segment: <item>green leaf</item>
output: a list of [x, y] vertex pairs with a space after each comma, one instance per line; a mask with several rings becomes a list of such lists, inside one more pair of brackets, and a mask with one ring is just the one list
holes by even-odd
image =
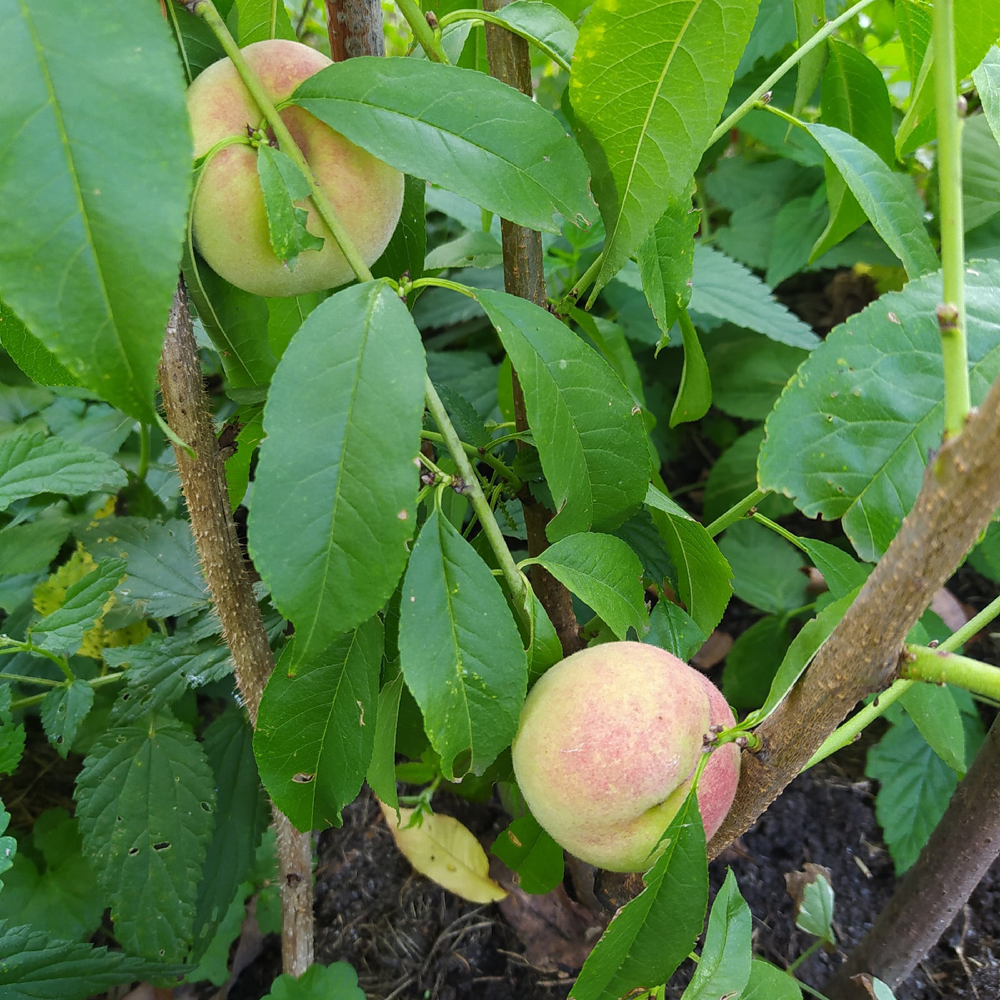
[[148, 961], [119, 952], [109, 952], [107, 948], [55, 938], [46, 933], [27, 926], [10, 926], [5, 919], [0, 924], [0, 991], [12, 1000], [81, 1000], [114, 986], [130, 984], [137, 980], [162, 977], [183, 972], [183, 967]]
[[22, 723], [13, 724], [11, 705], [12, 699], [12, 691], [10, 682], [0, 682], [0, 776], [13, 773], [19, 763], [25, 747], [25, 729]]
[[[0, 876], [9, 871], [14, 863], [17, 850], [17, 841], [12, 837], [5, 835], [11, 817], [0, 800]], [[0, 878], [0, 892], [5, 888], [3, 880]]]
[[275, 804], [300, 831], [342, 825], [341, 809], [357, 796], [371, 759], [376, 721], [379, 670], [382, 662], [383, 636], [380, 620], [374, 617], [354, 631], [338, 639], [321, 655], [305, 661], [289, 648], [281, 656], [262, 696], [254, 739], [254, 750], [262, 780]]
[[746, 987], [740, 995], [740, 1000], [802, 1000], [802, 993], [794, 978], [766, 961], [754, 958], [751, 964], [751, 973]]
[[504, 595], [488, 567], [445, 517], [435, 510], [427, 519], [413, 547], [402, 590], [399, 647], [403, 677], [422, 713], [428, 737], [441, 759], [441, 772], [450, 780], [468, 771], [478, 775], [509, 745], [516, 732], [527, 683], [527, 662], [519, 633]]
[[[709, 524], [758, 488], [756, 467], [758, 452], [764, 437], [763, 427], [757, 427], [738, 438], [719, 458], [712, 467], [705, 484], [703, 506], [703, 518]], [[770, 494], [755, 505], [761, 514], [774, 520], [791, 513], [795, 506], [785, 496]]]
[[395, 587], [407, 557], [406, 544], [413, 532], [418, 481], [414, 467], [423, 415], [424, 359], [419, 335], [406, 308], [382, 281], [353, 286], [329, 298], [310, 314], [281, 359], [264, 412], [265, 439], [261, 446], [248, 527], [250, 552], [280, 611], [296, 624], [295, 657], [304, 662], [321, 654], [336, 637], [357, 627], [379, 609]]
[[506, 293], [475, 289], [476, 298], [487, 312], [519, 376], [534, 437], [557, 513], [546, 529], [550, 541], [592, 528], [608, 531], [618, 526], [637, 509], [645, 494], [651, 471], [641, 412], [626, 387], [602, 358], [549, 312], [528, 301]]
[[556, 6], [534, 0], [513, 0], [515, 1], [493, 12], [495, 18], [503, 22], [510, 31], [535, 45], [543, 53], [568, 72], [578, 36], [576, 25]]
[[[828, 42], [830, 57], [823, 79], [821, 110], [823, 122], [852, 136], [870, 148], [891, 169], [894, 160], [893, 119], [889, 93], [880, 68], [851, 44], [832, 38]], [[817, 240], [809, 257], [811, 263], [865, 222], [867, 216], [836, 167], [828, 159], [825, 164], [827, 198], [830, 210], [830, 217], [825, 230]]]
[[111, 593], [124, 577], [126, 564], [122, 558], [104, 558], [97, 564], [96, 568], [68, 587], [63, 605], [31, 627], [32, 638], [42, 648], [61, 655], [71, 655], [79, 650], [84, 635], [103, 614]]
[[46, 438], [41, 434], [13, 433], [0, 438], [0, 509], [5, 509], [14, 501], [45, 493], [57, 493], [76, 497], [91, 492], [116, 490], [128, 484], [125, 472], [117, 463], [98, 451], [67, 443], [57, 438]]
[[679, 319], [679, 323], [683, 339], [684, 358], [680, 386], [671, 411], [669, 425], [671, 429], [681, 423], [697, 421], [707, 413], [712, 401], [712, 390], [709, 371], [697, 332], [694, 327], [686, 309], [681, 309]]
[[93, 705], [94, 699], [94, 690], [90, 683], [76, 679], [68, 686], [62, 686], [52, 689], [43, 700], [41, 708], [41, 717], [43, 728], [49, 740], [65, 760], [81, 725]]
[[[930, 450], [939, 445], [942, 431], [943, 388], [939, 331], [934, 312], [942, 294], [940, 274], [909, 282], [903, 292], [887, 294], [834, 330], [802, 366], [784, 392], [767, 423], [767, 436], [760, 452], [759, 473], [762, 487], [786, 493], [806, 516], [842, 520], [844, 529], [862, 560], [874, 561], [884, 552], [917, 495]], [[1000, 262], [973, 263], [965, 272], [968, 347], [972, 403], [977, 406], [1000, 371], [1000, 346], [996, 316], [1000, 313]]]
[[758, 709], [764, 704], [775, 675], [792, 641], [787, 625], [787, 617], [783, 615], [769, 615], [756, 622], [738, 637], [727, 655], [722, 678], [722, 689], [727, 701], [737, 709]]
[[214, 822], [213, 777], [202, 750], [189, 730], [167, 717], [151, 718], [146, 725], [111, 729], [95, 741], [78, 778], [75, 796], [85, 855], [93, 861], [102, 886], [110, 900], [116, 938], [130, 952], [162, 962], [181, 961], [190, 946], [195, 905], [194, 895]]
[[[749, 604], [764, 611], [775, 613], [794, 610], [808, 603], [807, 590], [808, 579], [803, 571], [803, 558], [795, 547], [760, 523], [744, 519], [727, 528], [719, 548], [732, 569], [734, 593]], [[767, 573], [761, 572], [762, 567], [767, 567]]]
[[760, 6], [751, 35], [737, 67], [736, 78], [740, 79], [744, 74], [751, 70], [758, 61], [774, 57], [796, 39], [796, 25], [786, 0], [761, 0]]
[[275, 297], [265, 299], [268, 308], [267, 337], [274, 357], [281, 358], [291, 339], [301, 326], [307, 316], [326, 296], [321, 293], [308, 293], [299, 296]]
[[517, 224], [544, 231], [560, 232], [552, 214], [556, 212], [583, 226], [593, 217], [593, 206], [587, 194], [587, 170], [582, 155], [556, 118], [516, 90], [481, 73], [424, 60], [359, 57], [329, 66], [302, 83], [293, 96], [294, 102], [358, 145], [398, 169], [444, 187]]
[[1000, 213], [1000, 146], [988, 120], [982, 115], [972, 117], [963, 123], [961, 135], [962, 153], [963, 220], [966, 232], [988, 222]]
[[235, 510], [245, 498], [249, 487], [251, 467], [259, 445], [264, 438], [262, 410], [256, 410], [251, 417], [242, 424], [235, 442], [236, 452], [225, 461], [227, 491], [231, 507]]
[[909, 716], [903, 716], [868, 753], [866, 775], [882, 783], [876, 798], [876, 817], [883, 830], [886, 843], [895, 863], [897, 875], [902, 874], [914, 863], [945, 810], [958, 781], [957, 773], [936, 754], [924, 739]]
[[564, 874], [563, 850], [539, 825], [533, 816], [529, 814], [513, 820], [494, 840], [491, 851], [514, 872], [514, 883], [529, 894], [546, 894], [562, 882]]
[[726, 995], [735, 996], [741, 994], [749, 979], [751, 968], [752, 951], [751, 942], [752, 919], [749, 907], [741, 895], [731, 868], [712, 905], [700, 960], [690, 983], [682, 996], [682, 1000], [713, 1000]]
[[898, 256], [911, 279], [937, 270], [939, 262], [924, 225], [922, 207], [909, 176], [893, 172], [872, 149], [846, 132], [820, 123], [805, 126], [807, 131], [823, 148], [878, 233], [893, 252]]
[[564, 658], [562, 647], [559, 637], [548, 615], [537, 596], [533, 594], [532, 610], [533, 618], [532, 641], [527, 653], [528, 657], [529, 685], [534, 683], [546, 670]]
[[437, 247], [428, 254], [425, 264], [426, 270], [461, 267], [474, 267], [486, 269], [501, 265], [503, 260], [501, 243], [490, 232], [472, 231], [463, 234], [455, 240]]
[[295, 40], [296, 36], [284, 4], [281, 0], [235, 0], [228, 16], [231, 31], [234, 23], [239, 30], [234, 31], [240, 49], [258, 41], [276, 38]]
[[401, 215], [395, 231], [381, 257], [371, 266], [373, 277], [389, 277], [398, 281], [407, 273], [412, 280], [423, 275], [427, 237], [425, 198], [426, 186], [425, 180], [406, 174], [404, 185], [404, 195]]
[[15, 363], [34, 383], [46, 386], [77, 386], [79, 382], [42, 342], [29, 331], [9, 307], [0, 300], [0, 344]]
[[213, 774], [216, 799], [216, 822], [207, 851], [201, 881], [198, 887], [194, 925], [194, 953], [199, 956], [210, 943], [240, 885], [249, 875], [264, 832], [270, 823], [270, 810], [262, 790], [252, 748], [253, 732], [243, 712], [232, 705], [206, 728], [202, 745]]
[[966, 767], [965, 735], [961, 715], [950, 687], [917, 682], [899, 700], [923, 737], [939, 757], [960, 775], [964, 775]]
[[377, 797], [391, 808], [398, 809], [398, 799], [395, 774], [396, 739], [400, 700], [404, 683], [402, 674], [397, 672], [393, 678], [385, 683], [379, 692], [372, 752], [366, 776], [367, 783]]
[[47, 569], [58, 553], [70, 532], [73, 522], [54, 507], [48, 512], [43, 514], [34, 521], [18, 524], [11, 524], [0, 531], [0, 564], [4, 576], [39, 572]]
[[290, 974], [282, 974], [276, 978], [264, 1000], [365, 1000], [365, 995], [359, 987], [356, 972], [347, 962], [339, 961], [327, 966], [316, 964], [310, 965], [302, 975], [297, 978]]
[[296, 203], [311, 196], [310, 185], [296, 164], [285, 154], [265, 141], [257, 147], [257, 167], [267, 218], [270, 242], [275, 254], [289, 269], [293, 270], [299, 254], [304, 251], [321, 249], [325, 241], [322, 237], [315, 236], [306, 229], [308, 214], [305, 209], [296, 207]]
[[[824, 230], [829, 213], [826, 202], [825, 189], [819, 189], [811, 196], [792, 199], [780, 207], [774, 218], [774, 232], [782, 235], [780, 239], [772, 240], [767, 255], [765, 281], [770, 287], [775, 287], [796, 273], [806, 268], [811, 249]], [[825, 257], [809, 268], [816, 269], [824, 267], [826, 263]], [[841, 243], [841, 253], [851, 252], [851, 247]], [[753, 239], [756, 234], [752, 229], [746, 234], [748, 239]], [[891, 256], [886, 247], [885, 254]], [[851, 261], [859, 259], [852, 256]]]
[[719, 549], [703, 527], [666, 496], [651, 487], [644, 502], [652, 508], [654, 520], [661, 534], [677, 573], [679, 595], [689, 614], [706, 636], [710, 635], [721, 619], [732, 593], [730, 567]]
[[569, 995], [574, 1000], [615, 1000], [640, 987], [648, 990], [667, 981], [679, 964], [689, 953], [702, 929], [707, 903], [707, 866], [704, 832], [695, 794], [692, 790], [661, 838], [666, 848], [653, 866], [644, 876], [645, 888], [640, 894], [624, 906], [589, 955]]
[[[797, 118], [818, 87], [822, 76], [827, 57], [827, 47], [828, 42], [818, 46], [800, 60], [798, 65], [793, 112]], [[824, 0], [794, 0], [794, 8], [798, 48], [813, 37], [826, 20]]]
[[176, 519], [161, 523], [139, 518], [116, 518], [97, 522], [95, 526], [82, 533], [82, 541], [95, 558], [120, 557], [127, 561], [127, 577], [116, 589], [116, 594], [126, 602], [138, 604], [146, 614], [152, 617], [172, 617], [204, 608], [209, 604], [207, 590], [198, 565], [198, 557], [190, 525], [187, 521]]
[[614, 536], [595, 533], [580, 533], [564, 537], [546, 548], [540, 556], [524, 561], [521, 566], [539, 564], [589, 606], [607, 624], [618, 639], [624, 640], [630, 627], [642, 636], [647, 620], [642, 583], [642, 566], [632, 549], [623, 541]]
[[[69, 5], [22, 5], [6, 0], [0, 10], [4, 36], [5, 70], [11, 82], [0, 117], [0, 135], [18, 137], [0, 152], [0, 295], [26, 326], [84, 385], [132, 416], [152, 423], [157, 364], [177, 277], [190, 186], [190, 137], [176, 47], [159, 9], [141, 4], [121, 4], [110, 18], [97, 0]], [[87, 52], [86, 60], [67, 56], [68, 39], [74, 52]], [[115, 67], [112, 86], [105, 68]]]
[[593, 174], [592, 184], [607, 231], [602, 268], [595, 287], [595, 294], [631, 257], [670, 205], [687, 187], [726, 102], [735, 69], [749, 37], [758, 0], [596, 0], [582, 24], [569, 85], [576, 129]]
[[796, 927], [827, 942], [834, 944], [836, 940], [833, 929], [834, 905], [834, 892], [832, 884], [823, 872], [811, 870], [812, 878], [805, 882], [802, 888], [801, 900], [797, 908], [795, 920]]
[[692, 618], [678, 605], [661, 598], [650, 614], [649, 621], [649, 628], [645, 635], [640, 634], [641, 641], [669, 651], [686, 663], [704, 644], [707, 638]]
[[823, 576], [831, 594], [836, 598], [844, 597], [850, 592], [857, 590], [867, 579], [872, 567], [868, 564], [861, 564], [846, 552], [836, 546], [816, 539], [800, 538], [801, 546]]
[[984, 114], [996, 139], [1000, 143], [1000, 47], [993, 45], [986, 54], [982, 62], [972, 75], [982, 106]]
[[889, 986], [877, 977], [872, 977], [872, 986], [874, 990], [874, 1000], [896, 1000], [895, 995]]

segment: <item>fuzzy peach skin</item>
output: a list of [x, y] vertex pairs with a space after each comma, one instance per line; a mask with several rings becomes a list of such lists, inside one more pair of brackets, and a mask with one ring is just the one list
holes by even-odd
[[[206, 262], [225, 279], [244, 290], [264, 296], [290, 296], [338, 286], [355, 278], [349, 265], [312, 205], [301, 201], [299, 207], [308, 208], [307, 230], [326, 239], [322, 250], [302, 252], [291, 269], [278, 259], [270, 244], [266, 213], [256, 165], [256, 149], [241, 143], [220, 150], [207, 162], [192, 210], [193, 241]], [[279, 113], [367, 265], [372, 263], [382, 254], [399, 220], [403, 199], [404, 175], [339, 135], [305, 110], [290, 106]], [[233, 136], [247, 137], [247, 128], [256, 129], [262, 124], [262, 115], [228, 57], [207, 67], [189, 87], [187, 101], [197, 158], [205, 154], [221, 140]], [[276, 104], [289, 97], [301, 82], [332, 63], [328, 58], [307, 45], [278, 39], [253, 43], [242, 54]]]
[[[597, 645], [569, 656], [542, 675], [526, 699], [512, 750], [515, 775], [528, 807], [544, 829], [565, 849], [588, 863], [616, 872], [644, 871], [652, 864], [659, 838], [685, 799], [702, 752], [703, 738], [713, 724], [733, 725], [733, 715], [721, 693], [697, 671], [666, 651], [642, 643], [618, 642]], [[732, 803], [739, 774], [739, 751], [732, 743], [713, 752], [699, 783], [699, 806], [708, 837], [715, 832]]]

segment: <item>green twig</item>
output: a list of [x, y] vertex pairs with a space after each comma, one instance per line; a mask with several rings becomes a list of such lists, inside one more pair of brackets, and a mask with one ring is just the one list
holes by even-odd
[[430, 26], [425, 15], [414, 0], [396, 0], [397, 6], [410, 27], [414, 37], [424, 50], [429, 59], [448, 65], [449, 61], [441, 42], [440, 35]]
[[996, 704], [1000, 704], [1000, 668], [986, 664], [972, 658], [941, 649], [908, 644], [900, 666], [901, 678], [937, 684], [949, 683], [981, 696]]
[[313, 174], [308, 164], [284, 123], [273, 102], [255, 74], [247, 64], [235, 40], [211, 0], [195, 0], [189, 7], [195, 15], [202, 18], [214, 34], [273, 131], [281, 150], [291, 159], [306, 178], [310, 186], [312, 202], [359, 281], [373, 280], [373, 275]]
[[706, 530], [711, 537], [715, 537], [734, 523], [747, 516], [749, 512], [770, 493], [766, 490], [757, 489], [744, 498], [707, 526]]
[[[514, 492], [519, 492], [523, 485], [522, 481], [517, 476], [510, 467], [487, 451], [465, 442], [461, 442], [463, 450], [476, 461], [480, 461], [492, 468], [508, 481]], [[422, 439], [438, 443], [446, 443], [443, 435], [432, 431], [422, 431], [421, 435]], [[490, 441], [490, 447], [494, 446], [494, 442]]]
[[936, 311], [942, 342], [944, 389], [944, 437], [952, 437], [961, 433], [971, 406], [965, 321], [964, 288], [964, 236], [961, 151], [961, 124], [955, 90], [956, 68], [953, 0], [935, 0], [933, 12], [933, 34], [937, 127], [937, 159], [940, 199], [941, 254], [943, 269], [943, 300]]
[[791, 976], [796, 969], [810, 957], [825, 943], [823, 938], [818, 938], [800, 955], [789, 965], [785, 971]]
[[137, 478], [139, 482], [144, 482], [146, 478], [149, 466], [150, 448], [150, 425], [144, 421], [139, 425], [140, 443], [140, 449], [139, 462], [137, 472]]
[[37, 686], [50, 687], [58, 687], [65, 686], [65, 680], [56, 680], [13, 673], [5, 672], [0, 672], [0, 680], [32, 684]]
[[708, 142], [709, 147], [724, 135], [750, 111], [754, 108], [782, 77], [811, 51], [823, 42], [843, 24], [872, 3], [875, 0], [861, 0], [838, 17], [825, 24], [787, 59], [733, 112], [716, 128]]

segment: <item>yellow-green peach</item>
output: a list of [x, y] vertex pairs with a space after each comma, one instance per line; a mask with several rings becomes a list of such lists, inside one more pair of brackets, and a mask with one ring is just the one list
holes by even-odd
[[[355, 278], [350, 266], [311, 203], [298, 203], [308, 209], [307, 230], [326, 239], [321, 250], [303, 251], [291, 269], [272, 250], [263, 196], [256, 167], [257, 150], [244, 142], [227, 146], [214, 153], [205, 165], [192, 210], [193, 241], [205, 261], [226, 280], [244, 290], [264, 296], [291, 296], [338, 286]], [[383, 252], [398, 222], [402, 206], [404, 175], [349, 141], [303, 109], [289, 105], [279, 114], [367, 265], [373, 263]], [[224, 140], [235, 137], [245, 138], [263, 124], [263, 115], [240, 78], [228, 57], [207, 67], [190, 86], [187, 99], [196, 159]], [[331, 64], [330, 59], [308, 46], [292, 41], [277, 39], [250, 44], [241, 53], [275, 104], [287, 99], [301, 82]]]
[[[660, 837], [686, 797], [703, 750], [703, 739], [713, 725], [733, 726], [734, 718], [723, 696], [706, 678], [672, 654], [647, 644], [616, 642], [593, 646], [561, 661], [541, 677], [526, 699], [512, 749], [515, 774], [527, 805], [542, 827], [570, 853], [601, 868], [619, 872], [644, 871], [652, 864]], [[731, 743], [713, 752], [699, 782], [698, 800], [707, 836], [713, 835], [732, 803], [739, 774], [739, 749]]]

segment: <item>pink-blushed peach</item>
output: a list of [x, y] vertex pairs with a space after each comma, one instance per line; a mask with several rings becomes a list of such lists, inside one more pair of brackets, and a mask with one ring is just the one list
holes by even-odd
[[[515, 775], [528, 807], [543, 828], [566, 850], [587, 862], [614, 872], [644, 871], [652, 864], [660, 837], [686, 797], [703, 750], [703, 739], [713, 725], [733, 726], [735, 719], [723, 696], [706, 678], [672, 654], [653, 646], [632, 642], [615, 642], [590, 647], [557, 663], [540, 678], [526, 699], [512, 750]], [[699, 782], [698, 802], [708, 838], [715, 832], [731, 805], [739, 776], [739, 749], [729, 743], [713, 752]]]
[[[191, 212], [195, 246], [208, 264], [227, 281], [247, 291], [264, 296], [291, 296], [338, 286], [354, 279], [353, 271], [311, 203], [299, 202], [299, 207], [308, 208], [307, 230], [326, 239], [321, 250], [302, 251], [291, 269], [272, 250], [263, 196], [256, 167], [257, 149], [242, 142], [221, 148], [207, 161]], [[303, 109], [291, 105], [279, 113], [333, 207], [367, 264], [373, 263], [385, 249], [401, 214], [404, 175], [349, 141]], [[208, 66], [190, 86], [187, 101], [197, 158], [227, 138], [243, 137], [263, 124], [263, 115], [239, 77], [233, 63], [227, 58]], [[305, 44], [279, 39], [253, 43], [241, 51], [274, 103], [287, 99], [302, 81], [331, 64], [328, 58]]]

